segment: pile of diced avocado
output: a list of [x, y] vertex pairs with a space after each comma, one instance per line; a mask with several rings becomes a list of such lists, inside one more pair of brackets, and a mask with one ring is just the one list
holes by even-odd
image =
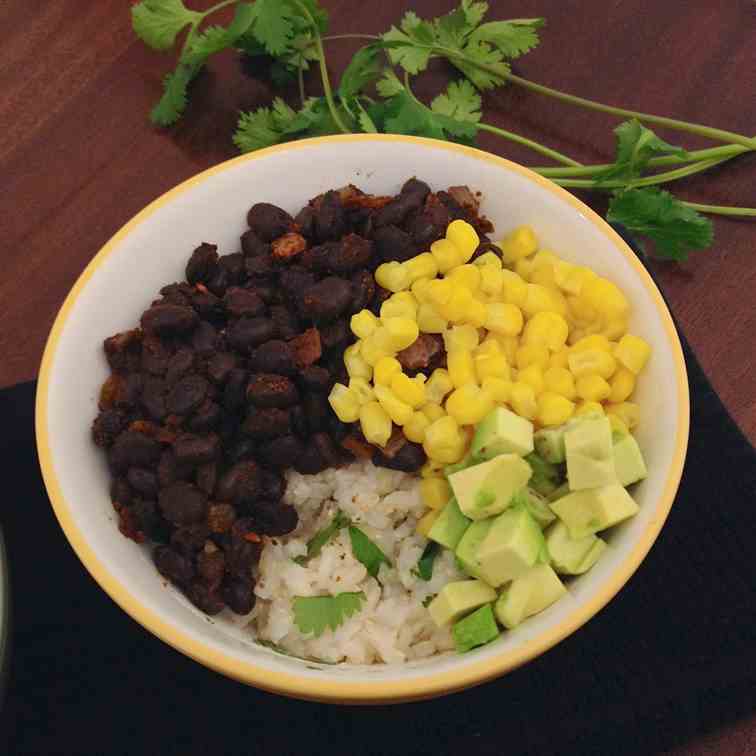
[[508, 630], [554, 603], [567, 591], [559, 575], [580, 575], [592, 567], [607, 546], [598, 533], [636, 514], [639, 508], [625, 487], [646, 477], [646, 467], [636, 440], [628, 433], [613, 432], [608, 418], [600, 413], [580, 416], [557, 428], [535, 431], [531, 422], [499, 406], [478, 425], [468, 458], [444, 470], [453, 494], [430, 530], [428, 538], [455, 552], [458, 566], [473, 578], [447, 584], [427, 607], [438, 626], [451, 625], [457, 649], [464, 652], [498, 637], [499, 624]]

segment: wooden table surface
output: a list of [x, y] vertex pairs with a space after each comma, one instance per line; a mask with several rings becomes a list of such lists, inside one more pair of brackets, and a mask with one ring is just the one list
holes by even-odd
[[[122, 0], [4, 0], [0, 28], [0, 263], [0, 387], [35, 377], [48, 330], [65, 295], [88, 261], [117, 229], [147, 203], [185, 178], [236, 154], [230, 139], [238, 111], [266, 104], [273, 94], [269, 86], [244, 76], [233, 53], [219, 56], [197, 83], [186, 118], [171, 131], [156, 131], [146, 121], [170, 62], [167, 57], [147, 50], [131, 33], [127, 4]], [[603, 102], [717, 126], [746, 134], [756, 134], [756, 5], [748, 0], [667, 2], [652, 0], [520, 0], [516, 3], [493, 0], [491, 18], [546, 16], [542, 47], [521, 60], [515, 71], [532, 80]], [[672, 310], [725, 404], [753, 443], [756, 439], [756, 231], [753, 221], [717, 220], [715, 246], [683, 265], [653, 266]], [[613, 152], [615, 119], [511, 87], [485, 97], [486, 120], [545, 142], [585, 163], [606, 161]], [[451, 0], [356, 2], [327, 0], [323, 3], [332, 13], [331, 33], [384, 31], [410, 6], [422, 16], [432, 17], [452, 9]], [[751, 154], [675, 187], [683, 197], [706, 203], [756, 206], [756, 154]], [[756, 717], [679, 749], [678, 754], [743, 754], [756, 752]], [[486, 134], [480, 146], [526, 164], [545, 164], [540, 156]], [[356, 47], [352, 42], [329, 42], [329, 62], [334, 72], [340, 70]], [[437, 92], [445, 77], [443, 66], [420, 78], [415, 91], [427, 99]], [[705, 141], [659, 130], [668, 140], [695, 148]], [[318, 89], [314, 75], [307, 80], [311, 91]], [[212, 2], [190, 2], [195, 8], [209, 7]]]

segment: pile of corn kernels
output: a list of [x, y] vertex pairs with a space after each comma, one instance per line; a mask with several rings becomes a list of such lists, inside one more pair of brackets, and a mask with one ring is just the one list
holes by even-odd
[[[575, 415], [593, 411], [606, 412], [614, 426], [629, 430], [638, 425], [639, 407], [630, 400], [637, 376], [650, 356], [650, 347], [643, 339], [627, 333], [629, 303], [618, 287], [586, 267], [565, 262], [552, 252], [539, 249], [535, 234], [529, 226], [518, 227], [498, 244], [501, 255], [488, 251], [470, 262], [480, 242], [476, 232], [466, 221], [454, 220], [448, 227], [445, 238], [433, 243], [429, 251], [404, 262], [388, 262], [374, 272], [377, 283], [393, 293], [381, 306], [379, 318], [367, 309], [352, 316], [351, 328], [358, 340], [344, 352], [344, 362], [350, 378], [348, 386], [335, 384], [328, 401], [342, 422], [358, 422], [367, 441], [384, 447], [397, 424], [408, 440], [422, 445], [429, 459], [421, 473], [427, 480], [440, 477], [443, 466], [459, 462], [467, 453], [474, 426], [496, 406], [503, 405], [540, 427], [559, 426]], [[448, 365], [426, 374], [406, 375], [395, 355], [415, 342], [420, 333], [442, 334]], [[424, 497], [432, 508], [434, 485], [443, 497], [440, 482], [424, 484]]]

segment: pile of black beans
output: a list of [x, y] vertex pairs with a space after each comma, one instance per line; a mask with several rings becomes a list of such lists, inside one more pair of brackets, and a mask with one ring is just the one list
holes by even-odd
[[[449, 222], [460, 217], [473, 223], [483, 236], [491, 226], [477, 214], [477, 200], [464, 186], [433, 194], [425, 183], [411, 178], [396, 197], [368, 196], [352, 185], [314, 197], [295, 217], [266, 202], [251, 206], [238, 252], [219, 256], [216, 245], [204, 243], [194, 250], [186, 266], [186, 281], [166, 285], [141, 318], [140, 327], [106, 338], [104, 348], [111, 372], [101, 391], [98, 414], [92, 428], [94, 442], [105, 450], [112, 478], [111, 495], [122, 534], [139, 542], [152, 542], [155, 567], [205, 613], [216, 614], [226, 606], [240, 615], [250, 612], [255, 603], [253, 575], [265, 538], [285, 535], [297, 527], [297, 511], [284, 501], [286, 468], [308, 475], [348, 463], [356, 456], [371, 456], [374, 463], [414, 472], [426, 461], [421, 447], [397, 433], [385, 450], [369, 447], [356, 426], [346, 426], [332, 413], [326, 397], [334, 382], [346, 380], [342, 351], [353, 341], [348, 322], [351, 315], [368, 306], [377, 313], [388, 293], [376, 286], [372, 271], [383, 261], [408, 259], [442, 237]], [[408, 352], [407, 370], [420, 370], [441, 357], [439, 344], [427, 344]]]

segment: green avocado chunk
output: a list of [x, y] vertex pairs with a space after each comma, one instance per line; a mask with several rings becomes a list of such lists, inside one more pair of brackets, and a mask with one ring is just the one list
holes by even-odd
[[441, 627], [455, 621], [467, 613], [496, 599], [496, 593], [490, 586], [477, 579], [457, 581], [446, 584], [427, 607], [431, 617], [437, 626]]
[[564, 442], [565, 426], [561, 426], [556, 428], [547, 428], [537, 431], [534, 435], [534, 443], [535, 451], [545, 460], [553, 464], [559, 464], [565, 462], [565, 446]]
[[452, 550], [456, 548], [459, 541], [470, 524], [470, 520], [461, 512], [458, 504], [456, 498], [451, 498], [433, 524], [428, 534], [428, 538]]
[[502, 454], [492, 459], [457, 472], [449, 476], [448, 480], [462, 512], [471, 519], [480, 520], [497, 514], [509, 507], [515, 494], [526, 485], [532, 474], [530, 466], [520, 457], [514, 454]]
[[535, 452], [533, 452], [525, 457], [525, 459], [531, 467], [533, 473], [528, 485], [541, 495], [546, 496], [552, 493], [563, 481], [564, 476], [560, 467], [545, 460], [542, 456]]
[[494, 522], [493, 517], [473, 522], [467, 529], [458, 544], [456, 550], [456, 556], [466, 573], [477, 578], [481, 578], [477, 554], [478, 549]]
[[613, 448], [615, 471], [621, 485], [626, 486], [643, 479], [647, 476], [647, 469], [637, 441], [632, 435], [628, 434], [615, 441]]
[[504, 407], [497, 407], [486, 416], [478, 425], [471, 446], [471, 454], [475, 457], [486, 460], [490, 459], [501, 454], [516, 454], [523, 457], [533, 451], [533, 424], [525, 418], [519, 416]]
[[503, 626], [509, 629], [515, 627], [526, 618], [540, 612], [555, 602], [567, 592], [565, 587], [552, 568], [546, 564], [538, 564], [519, 577], [514, 579], [510, 585], [502, 591], [495, 605], [494, 610], [496, 616]]
[[596, 535], [591, 534], [579, 539], [574, 539], [570, 537], [568, 529], [564, 522], [557, 521], [545, 531], [545, 538], [550, 557], [551, 564], [559, 574], [578, 575], [584, 573], [593, 566], [607, 547], [606, 542]]
[[571, 538], [580, 539], [610, 527], [636, 514], [639, 510], [638, 505], [621, 485], [615, 483], [606, 486], [573, 492], [551, 503], [550, 508], [566, 525]]
[[582, 420], [565, 431], [565, 448], [567, 468], [567, 474], [570, 490], [575, 491], [609, 485], [617, 481], [614, 463], [611, 426], [607, 417], [599, 416]]
[[463, 653], [494, 640], [500, 633], [490, 603], [481, 607], [471, 614], [455, 623], [452, 629], [452, 634], [456, 649], [459, 653]]

